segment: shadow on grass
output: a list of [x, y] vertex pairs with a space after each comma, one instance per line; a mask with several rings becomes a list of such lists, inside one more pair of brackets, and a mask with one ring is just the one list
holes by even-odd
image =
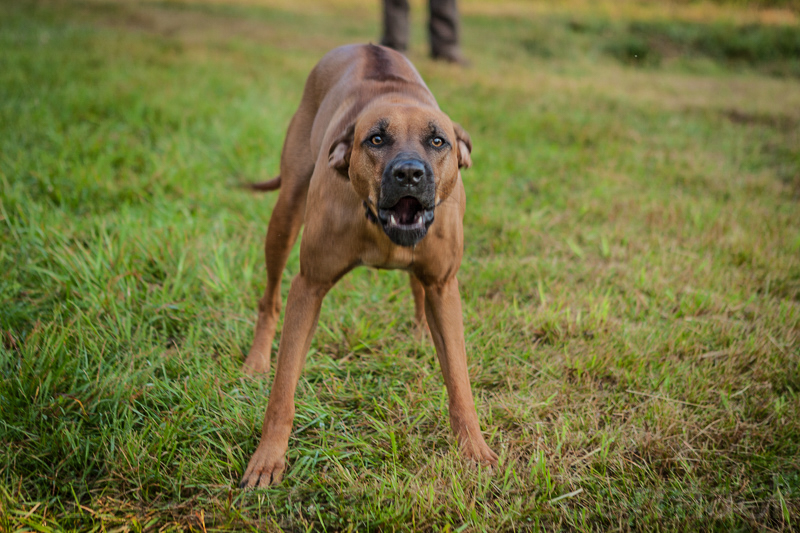
[[751, 68], [765, 74], [781, 77], [800, 77], [800, 25], [738, 24], [718, 21], [709, 23], [676, 20], [614, 21], [600, 18], [572, 19], [545, 22], [536, 34], [522, 39], [521, 45], [532, 56], [548, 59], [568, 53], [583, 41], [585, 52], [600, 52], [626, 65], [642, 67], [659, 67], [672, 62], [701, 60], [714, 63], [718, 68], [727, 69]]

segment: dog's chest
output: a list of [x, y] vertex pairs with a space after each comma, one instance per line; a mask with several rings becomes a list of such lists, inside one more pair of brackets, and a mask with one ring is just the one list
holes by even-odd
[[376, 268], [387, 269], [403, 269], [407, 268], [412, 264], [414, 255], [412, 248], [393, 245], [387, 246], [376, 245], [370, 247], [362, 254], [362, 261], [364, 265]]

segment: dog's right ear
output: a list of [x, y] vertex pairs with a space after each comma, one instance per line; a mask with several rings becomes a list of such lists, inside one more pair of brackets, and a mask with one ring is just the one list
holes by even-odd
[[349, 168], [354, 139], [354, 135], [355, 123], [351, 123], [340, 136], [335, 139], [331, 145], [329, 153], [329, 167], [335, 169], [344, 177], [349, 179]]

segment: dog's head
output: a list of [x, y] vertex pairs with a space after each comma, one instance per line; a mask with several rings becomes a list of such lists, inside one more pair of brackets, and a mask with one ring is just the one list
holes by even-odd
[[425, 236], [434, 219], [435, 208], [452, 193], [458, 178], [459, 168], [471, 166], [471, 140], [466, 131], [438, 109], [400, 103], [369, 107], [333, 141], [329, 154], [329, 165], [349, 180], [358, 195], [377, 211], [378, 222], [391, 241], [402, 246], [414, 246]]

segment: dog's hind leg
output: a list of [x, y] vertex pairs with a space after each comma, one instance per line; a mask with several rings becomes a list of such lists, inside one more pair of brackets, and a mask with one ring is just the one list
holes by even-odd
[[426, 335], [430, 336], [430, 333], [425, 314], [425, 293], [424, 288], [421, 282], [413, 273], [409, 272], [409, 276], [410, 284], [414, 301], [416, 331], [415, 336], [417, 340], [422, 340]]
[[258, 320], [256, 326], [254, 342], [244, 363], [243, 370], [250, 374], [267, 374], [270, 367], [270, 353], [281, 308], [281, 300], [280, 287], [282, 274], [289, 255], [303, 223], [309, 182], [314, 168], [314, 161], [309, 149], [308, 141], [313, 120], [313, 114], [305, 113], [300, 110], [294, 117], [290, 125], [281, 158], [281, 185], [280, 194], [269, 222], [265, 246], [267, 284], [265, 292], [259, 303]]

